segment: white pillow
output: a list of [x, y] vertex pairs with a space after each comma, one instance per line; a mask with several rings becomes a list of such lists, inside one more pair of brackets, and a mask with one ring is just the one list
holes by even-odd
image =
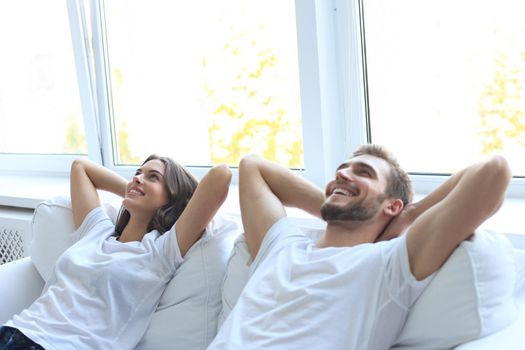
[[[69, 196], [57, 196], [40, 203], [35, 209], [32, 220], [32, 239], [29, 245], [29, 254], [33, 263], [43, 279], [47, 282], [54, 268], [55, 263], [59, 256], [74, 243], [79, 239], [75, 229], [71, 207], [71, 201]], [[118, 209], [110, 203], [104, 203], [103, 208], [111, 219], [115, 222], [118, 213]]]
[[222, 308], [218, 320], [218, 330], [220, 328], [237, 302], [238, 298], [249, 278], [249, 267], [252, 261], [246, 242], [245, 235], [241, 233], [235, 241], [234, 246], [227, 264], [227, 269], [223, 279], [221, 298], [222, 296]]
[[525, 305], [525, 250], [521, 249], [514, 249], [514, 257], [516, 262], [517, 270], [517, 278], [515, 292], [515, 297], [518, 302]]
[[398, 339], [398, 345], [393, 349], [449, 349], [465, 342], [492, 334], [509, 325], [517, 319], [518, 311], [514, 298], [514, 291], [516, 280], [516, 267], [511, 243], [501, 234], [482, 230], [478, 230], [469, 240], [465, 241], [455, 250], [411, 309], [404, 327]]
[[[516, 268], [511, 245], [503, 235], [479, 230], [471, 239], [462, 243], [454, 252], [412, 307], [395, 349], [449, 349], [464, 342], [491, 334], [509, 325], [517, 318], [518, 313], [513, 296], [516, 279]], [[251, 260], [243, 234], [237, 239], [229, 261], [224, 283], [222, 301], [224, 307], [218, 320], [221, 325], [233, 308], [248, 279], [248, 271]], [[319, 230], [307, 230], [303, 228], [307, 235], [315, 240], [319, 235]]]
[[32, 220], [32, 239], [29, 245], [29, 254], [33, 263], [43, 279], [47, 282], [52, 272], [56, 261], [61, 254], [75, 242], [74, 234], [75, 230], [71, 207], [71, 203], [69, 197], [56, 197], [39, 204], [35, 209]]
[[240, 233], [240, 226], [234, 217], [217, 215], [210, 225], [206, 233], [187, 253], [183, 263], [178, 269], [163, 294], [157, 309], [152, 318], [149, 328], [136, 349], [205, 349], [216, 335], [218, 318], [221, 307], [221, 285], [225, 274], [228, 257], [232, 249], [234, 240]]
[[[148, 329], [136, 349], [162, 349], [167, 348], [196, 349], [205, 349], [216, 333], [218, 316], [221, 306], [220, 288], [224, 275], [228, 258], [233, 246], [233, 242], [240, 232], [240, 224], [234, 216], [217, 215], [208, 227], [202, 238], [187, 252], [184, 261], [178, 269], [161, 297], [157, 310], [154, 314]], [[32, 261], [40, 274], [47, 281], [59, 256], [77, 240], [72, 215], [70, 197], [56, 197], [45, 201], [37, 206], [34, 213], [32, 228], [33, 238], [29, 249]], [[118, 211], [113, 205], [105, 204], [104, 208], [114, 222]]]

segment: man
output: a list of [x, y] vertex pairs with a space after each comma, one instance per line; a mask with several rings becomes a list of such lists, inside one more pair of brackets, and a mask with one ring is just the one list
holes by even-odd
[[[248, 248], [254, 260], [250, 268], [251, 276], [231, 313], [209, 349], [388, 349], [394, 342], [403, 325], [410, 307], [437, 271], [460, 243], [471, 235], [477, 227], [497, 210], [502, 203], [511, 175], [507, 162], [499, 156], [469, 167], [452, 176], [440, 187], [417, 204], [411, 204], [411, 187], [407, 176], [384, 148], [374, 145], [364, 145], [351, 158], [337, 168], [334, 180], [327, 185], [324, 193], [305, 180], [286, 169], [255, 156], [246, 156], [239, 165], [239, 184], [241, 212]], [[317, 243], [309, 241], [286, 217], [284, 205], [300, 208], [325, 220], [327, 224], [325, 233]], [[395, 239], [389, 239], [402, 233], [410, 225], [408, 233]]]

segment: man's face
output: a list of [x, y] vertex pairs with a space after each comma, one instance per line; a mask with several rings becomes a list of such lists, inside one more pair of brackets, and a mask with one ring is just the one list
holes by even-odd
[[335, 179], [327, 184], [325, 191], [326, 200], [321, 209], [322, 218], [326, 221], [366, 221], [372, 219], [382, 208], [382, 204], [386, 198], [384, 194], [390, 172], [389, 164], [383, 159], [368, 155], [362, 155], [350, 159], [339, 166], [336, 171], [336, 175]]

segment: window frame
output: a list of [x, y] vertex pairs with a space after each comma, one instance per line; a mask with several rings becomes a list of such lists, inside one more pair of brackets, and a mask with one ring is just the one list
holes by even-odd
[[[362, 19], [363, 0], [335, 0], [338, 17], [337, 21], [338, 35], [338, 63], [341, 70], [342, 90], [342, 97], [344, 101], [347, 132], [345, 138], [349, 140], [348, 151], [353, 150], [361, 144], [370, 142], [369, 123], [368, 125], [369, 116], [366, 74], [366, 43], [364, 39], [365, 30]], [[451, 174], [431, 174], [409, 173], [416, 195], [425, 195], [431, 192], [442, 184], [449, 178]], [[511, 181], [507, 193], [507, 198], [525, 198], [525, 177], [514, 177]], [[356, 56], [355, 52], [362, 53]]]
[[[322, 187], [332, 175], [334, 169], [346, 156], [341, 150], [346, 149], [344, 131], [337, 126], [345, 122], [340, 100], [341, 93], [338, 77], [334, 19], [334, 1], [301, 0], [296, 2], [297, 41], [299, 57], [300, 88], [303, 132], [304, 158], [304, 169], [295, 171]], [[91, 86], [96, 86], [93, 93], [95, 101], [90, 102], [96, 106], [96, 117], [99, 130], [99, 141], [101, 157], [100, 163], [126, 177], [131, 177], [135, 170], [134, 166], [116, 165], [113, 140], [114, 134], [111, 119], [111, 97], [106, 42], [104, 28], [104, 0], [91, 0], [91, 21], [94, 74], [90, 76], [80, 70], [79, 74], [89, 78]], [[187, 167], [196, 177], [201, 178], [210, 167]], [[79, 62], [78, 67], [88, 66], [89, 59], [87, 50], [84, 51], [84, 62]], [[77, 34], [78, 40], [86, 40], [88, 33], [81, 35]], [[234, 177], [233, 184], [237, 183], [237, 170], [233, 168]], [[86, 10], [79, 11], [85, 23]], [[88, 107], [85, 113], [92, 113], [86, 103]], [[84, 93], [89, 94], [89, 90], [84, 89]], [[81, 28], [86, 31], [87, 25]]]
[[[366, 56], [362, 54], [364, 48], [362, 20], [362, 0], [296, 0], [296, 16], [304, 153], [304, 169], [296, 171], [322, 188], [333, 177], [336, 167], [349, 156], [349, 152], [370, 139], [369, 134], [366, 77]], [[104, 0], [67, 0], [69, 18], [86, 139], [88, 146], [88, 158], [113, 170], [126, 177], [131, 177], [136, 167], [115, 165], [112, 137], [114, 133], [111, 123], [111, 101], [103, 20]], [[78, 155], [0, 154], [0, 173], [26, 173], [64, 176], [69, 173], [70, 164]], [[444, 182], [450, 175], [432, 175], [410, 174], [418, 194], [428, 193]], [[508, 191], [508, 197], [525, 199], [525, 178], [513, 178]], [[200, 179], [209, 167], [188, 167]], [[235, 185], [237, 181], [237, 170], [233, 169]]]
[[[87, 62], [82, 55], [86, 55], [85, 50], [85, 46], [86, 42], [84, 37], [85, 29], [82, 22], [82, 15], [83, 7], [79, 5], [79, 1], [75, 0], [67, 0], [66, 4], [68, 13], [77, 78], [87, 146], [88, 146], [88, 154], [91, 159], [100, 163], [100, 157], [97, 156], [98, 142], [95, 120], [89, 117], [92, 113], [86, 113], [92, 103], [92, 97], [89, 88], [86, 84], [90, 70], [86, 63]], [[29, 154], [23, 153], [18, 154], [0, 153], [0, 173], [7, 174], [20, 173], [36, 175], [41, 174], [52, 176], [63, 176], [69, 173], [71, 162], [76, 158], [85, 154], [37, 154], [33, 153]]]

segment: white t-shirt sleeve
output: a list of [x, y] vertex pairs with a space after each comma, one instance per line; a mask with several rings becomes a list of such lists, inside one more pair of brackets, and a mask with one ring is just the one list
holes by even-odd
[[106, 213], [102, 207], [96, 207], [88, 213], [79, 227], [73, 234], [75, 239], [78, 240], [86, 236], [90, 233], [96, 232], [97, 233], [108, 226], [115, 226], [111, 220]]
[[250, 275], [260, 266], [262, 262], [267, 260], [274, 254], [289, 243], [298, 239], [310, 240], [297, 226], [292, 223], [288, 217], [283, 217], [273, 224], [266, 234], [260, 246], [256, 257], [250, 267]]
[[[382, 260], [386, 263], [383, 275], [383, 285], [379, 297], [379, 302], [376, 317], [375, 329], [380, 330], [380, 336], [373, 337], [369, 348], [374, 349], [385, 349], [391, 346], [391, 340], [396, 338], [403, 326], [410, 308], [433, 278], [433, 274], [422, 281], [417, 281], [413, 275], [410, 268], [406, 239], [406, 234], [391, 241], [382, 243]], [[399, 315], [404, 315], [400, 320]], [[375, 330], [372, 334], [376, 334]]]
[[404, 235], [394, 240], [392, 245], [383, 249], [383, 259], [386, 259], [387, 263], [384, 277], [386, 286], [391, 298], [395, 300], [398, 304], [408, 309], [415, 301], [424, 289], [432, 279], [432, 275], [420, 281], [417, 280], [411, 271], [409, 262], [406, 235]]
[[175, 224], [174, 224], [171, 229], [163, 234], [159, 239], [163, 247], [161, 247], [163, 255], [172, 266], [176, 269], [181, 265], [184, 260], [181, 253], [177, 239]]

